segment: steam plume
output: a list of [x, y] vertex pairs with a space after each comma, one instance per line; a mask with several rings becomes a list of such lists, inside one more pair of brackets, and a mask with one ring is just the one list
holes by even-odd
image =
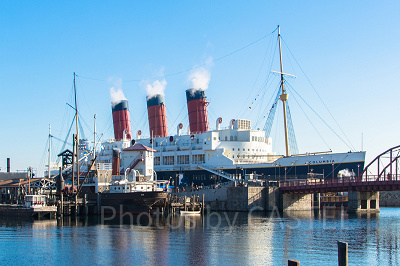
[[148, 84], [146, 85], [147, 99], [149, 99], [155, 97], [156, 95], [160, 95], [164, 96], [165, 95], [164, 93], [167, 83], [165, 79], [164, 79], [160, 81], [158, 80], [154, 81], [152, 84]]
[[112, 106], [113, 107], [117, 104], [121, 102], [123, 100], [127, 100], [124, 95], [124, 94], [121, 88], [116, 89], [113, 87], [111, 87], [110, 90], [110, 94], [111, 98]]
[[195, 69], [189, 76], [188, 79], [191, 83], [191, 87], [193, 90], [194, 91], [201, 90], [203, 91], [207, 89], [209, 85], [210, 77], [210, 72], [206, 69], [202, 67], [202, 68]]

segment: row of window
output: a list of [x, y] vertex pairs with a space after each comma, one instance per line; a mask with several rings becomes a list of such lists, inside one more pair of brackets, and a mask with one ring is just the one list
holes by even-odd
[[252, 141], [264, 142], [265, 141], [265, 137], [262, 137], [252, 136]]
[[[256, 149], [257, 153], [258, 151], [262, 152], [265, 152], [265, 150], [261, 149]], [[242, 148], [242, 151], [246, 151], [246, 149], [244, 148]], [[241, 149], [239, 148], [236, 150], [241, 151]], [[232, 148], [233, 151], [235, 151], [235, 148]], [[250, 151], [250, 149], [247, 149], [247, 151]], [[251, 150], [254, 152], [254, 149]]]
[[[190, 156], [188, 155], [178, 155], [177, 158], [176, 163], [177, 165], [186, 164], [191, 164], [189, 163], [198, 164], [205, 163], [205, 155], [203, 154], [199, 154], [197, 155], [192, 155], [192, 160], [190, 163]], [[162, 165], [174, 165], [175, 163], [175, 156], [163, 156], [162, 159]], [[161, 165], [161, 158], [159, 157], [154, 157], [154, 165]]]

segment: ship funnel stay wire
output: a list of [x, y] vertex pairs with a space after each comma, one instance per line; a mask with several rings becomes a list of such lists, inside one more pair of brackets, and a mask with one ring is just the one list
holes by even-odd
[[[291, 55], [305, 77], [316, 94], [334, 121], [350, 145], [351, 147], [348, 147], [354, 151], [355, 150], [354, 147], [349, 139], [342, 129], [339, 124], [336, 120], [323, 100], [306, 74], [300, 65], [287, 45], [285, 41], [281, 35], [281, 38], [285, 46]], [[350, 146], [349, 145], [345, 144], [348, 146]]]

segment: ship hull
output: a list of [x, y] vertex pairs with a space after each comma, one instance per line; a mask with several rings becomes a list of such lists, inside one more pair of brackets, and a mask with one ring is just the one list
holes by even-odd
[[[204, 164], [208, 169], [217, 170], [229, 175], [234, 179], [241, 180], [247, 174], [256, 174], [258, 179], [269, 180], [276, 180], [305, 179], [314, 176], [320, 178], [336, 178], [341, 174], [343, 170], [348, 174], [355, 176], [359, 176], [364, 168], [365, 160], [365, 152], [356, 152], [352, 153], [345, 153], [287, 157], [279, 159], [271, 164], [238, 164], [233, 166], [215, 165], [208, 165]], [[161, 169], [156, 169], [157, 175], [160, 180], [170, 180], [173, 185], [181, 185], [182, 178], [178, 177], [183, 175], [183, 181], [188, 185], [211, 185], [220, 182], [228, 181], [228, 179], [200, 168], [195, 165], [189, 167], [179, 166], [166, 170]]]
[[168, 193], [164, 191], [148, 191], [144, 192], [118, 193], [100, 193], [100, 205], [103, 213], [113, 215], [123, 213], [138, 213], [147, 212], [151, 211], [151, 207], [156, 203], [163, 200], [167, 197]]

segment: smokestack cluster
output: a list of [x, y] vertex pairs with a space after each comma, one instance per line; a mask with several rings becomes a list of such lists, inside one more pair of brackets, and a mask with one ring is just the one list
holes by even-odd
[[10, 159], [11, 158], [7, 158], [7, 173], [10, 173], [11, 172]]
[[166, 115], [165, 100], [163, 95], [158, 94], [152, 97], [147, 97], [147, 107], [149, 123], [150, 134], [151, 138], [156, 137], [164, 137], [168, 136], [168, 132]]
[[208, 103], [206, 100], [205, 92], [201, 90], [188, 89], [186, 92], [187, 103], [189, 119], [189, 124], [191, 133], [196, 134], [202, 133], [208, 131], [209, 127], [207, 107]]
[[128, 102], [127, 100], [123, 100], [118, 103], [112, 106], [113, 121], [114, 129], [114, 136], [116, 140], [122, 140], [125, 132], [125, 134], [127, 139], [131, 139], [132, 138], [131, 134], [130, 115], [128, 107]]

